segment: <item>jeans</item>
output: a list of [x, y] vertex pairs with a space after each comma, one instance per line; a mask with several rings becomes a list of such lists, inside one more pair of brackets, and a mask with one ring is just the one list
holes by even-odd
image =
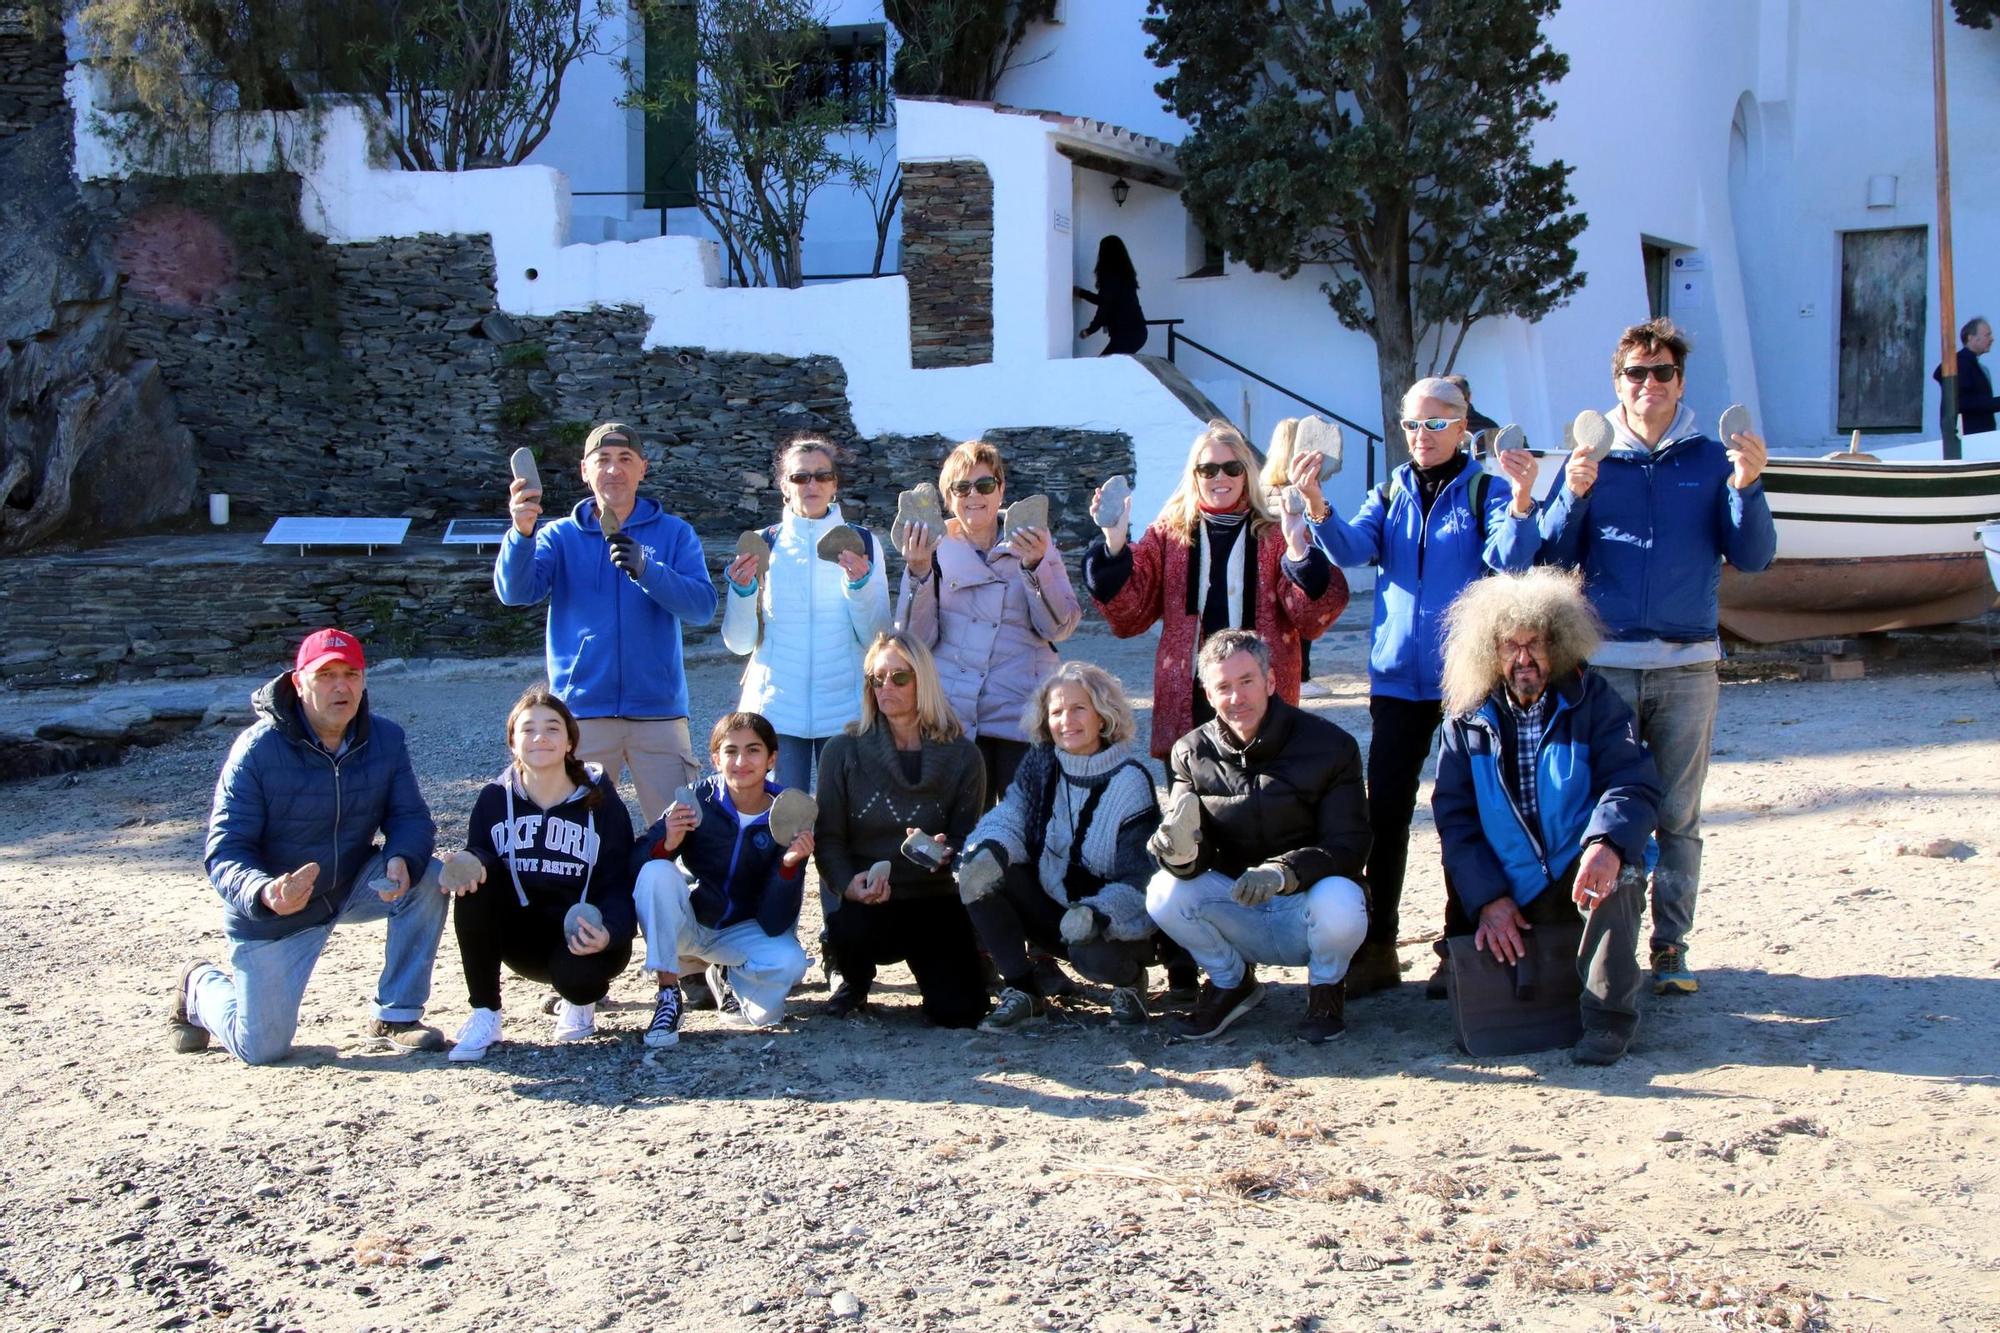
[[578, 719], [579, 743], [575, 751], [581, 761], [600, 764], [615, 783], [622, 766], [630, 770], [639, 801], [642, 827], [661, 816], [676, 787], [697, 781], [701, 769], [692, 749], [687, 718], [637, 719], [610, 717]]
[[1060, 924], [1066, 908], [1045, 893], [1033, 868], [1008, 866], [1000, 888], [966, 908], [982, 946], [986, 950], [1006, 985], [1029, 994], [1039, 994], [1028, 952], [1030, 942], [1067, 959], [1086, 980], [1119, 987], [1143, 987], [1155, 947], [1153, 939], [1113, 940], [1099, 936], [1075, 945], [1061, 939]]
[[778, 737], [779, 745], [773, 778], [781, 787], [798, 789], [812, 795], [819, 757], [831, 737], [809, 738], [781, 733]]
[[1368, 919], [1362, 888], [1353, 880], [1331, 875], [1298, 893], [1276, 896], [1255, 907], [1242, 906], [1230, 894], [1235, 877], [1213, 870], [1183, 881], [1163, 870], [1156, 874], [1147, 888], [1147, 909], [1161, 929], [1185, 947], [1218, 988], [1229, 989], [1243, 983], [1246, 966], [1260, 963], [1307, 967], [1310, 985], [1334, 984], [1344, 979], [1350, 960], [1365, 938]]
[[1656, 761], [1662, 790], [1657, 837], [1660, 857], [1651, 877], [1652, 947], [1682, 944], [1693, 927], [1703, 850], [1700, 823], [1702, 792], [1708, 768], [1719, 699], [1719, 682], [1716, 662], [1655, 669], [1594, 668], [1636, 714], [1639, 736]]
[[1368, 943], [1393, 949], [1398, 938], [1400, 901], [1406, 872], [1410, 831], [1421, 775], [1443, 713], [1438, 700], [1416, 701], [1378, 694], [1369, 699], [1372, 729], [1367, 758], [1367, 794], [1373, 839], [1365, 873], [1372, 896]]
[[440, 862], [431, 861], [420, 879], [393, 903], [385, 902], [366, 885], [383, 873], [385, 857], [378, 851], [361, 869], [336, 920], [275, 939], [244, 939], [231, 941], [230, 970], [211, 964], [193, 976], [191, 1018], [246, 1064], [259, 1065], [275, 1062], [289, 1053], [305, 988], [334, 926], [388, 919], [386, 959], [378, 984], [373, 1017], [390, 1022], [420, 1020], [430, 995], [432, 969], [449, 902], [438, 886]]
[[728, 981], [749, 1021], [761, 1027], [782, 1020], [787, 995], [807, 971], [808, 961], [793, 932], [770, 937], [754, 919], [719, 929], [699, 923], [691, 909], [689, 885], [679, 865], [667, 860], [650, 860], [639, 873], [633, 895], [646, 941], [645, 965], [650, 971], [686, 975], [710, 963], [728, 968]]

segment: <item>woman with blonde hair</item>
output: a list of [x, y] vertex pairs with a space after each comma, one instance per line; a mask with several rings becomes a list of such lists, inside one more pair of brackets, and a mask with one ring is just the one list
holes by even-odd
[[[979, 1022], [987, 1008], [986, 986], [972, 926], [956, 892], [949, 864], [984, 808], [985, 776], [979, 752], [966, 738], [942, 688], [931, 653], [913, 634], [897, 632], [878, 635], [865, 654], [861, 717], [822, 752], [813, 853], [821, 881], [835, 896], [826, 924], [828, 958], [841, 980], [825, 1011], [838, 1018], [865, 1007], [879, 964], [907, 962], [919, 986], [925, 1018], [941, 1027], [969, 1027]], [[913, 833], [927, 840], [921, 861], [902, 849]]]
[[1001, 542], [1002, 513], [1006, 500], [1006, 466], [998, 449], [984, 440], [971, 440], [958, 445], [943, 461], [938, 484], [949, 519], [944, 533], [932, 533], [918, 524], [900, 523], [892, 535], [905, 560], [895, 624], [935, 653], [940, 681], [965, 734], [975, 741], [985, 764], [988, 792], [998, 798], [1028, 748], [1020, 718], [1027, 693], [1058, 664], [1055, 646], [1075, 632], [1082, 612], [1060, 554], [1046, 529], [1021, 530]]
[[1254, 452], [1236, 427], [1216, 419], [1194, 439], [1180, 483], [1136, 545], [1128, 543], [1130, 499], [1117, 514], [1098, 514], [1101, 534], [1084, 558], [1085, 586], [1117, 637], [1136, 637], [1157, 622], [1162, 626], [1156, 657], [1151, 753], [1164, 758], [1180, 736], [1215, 716], [1204, 694], [1195, 687], [1195, 660], [1203, 640], [1225, 627], [1255, 630], [1269, 644], [1280, 697], [1298, 703], [1301, 642], [1318, 637], [1348, 604], [1347, 581], [1313, 542], [1303, 515], [1273, 516]]
[[1154, 955], [1155, 926], [1146, 909], [1145, 889], [1155, 866], [1145, 847], [1160, 819], [1152, 778], [1136, 745], [1136, 720], [1121, 683], [1100, 666], [1066, 662], [1040, 683], [1027, 704], [1023, 722], [1034, 743], [1006, 793], [969, 834], [957, 881], [980, 941], [1003, 979], [999, 1003], [981, 1027], [990, 1031], [1014, 1030], [1040, 1019], [1052, 994], [1028, 954], [1030, 943], [1064, 955], [1086, 979], [1110, 985], [1113, 1025], [1144, 1024], [1146, 968]]

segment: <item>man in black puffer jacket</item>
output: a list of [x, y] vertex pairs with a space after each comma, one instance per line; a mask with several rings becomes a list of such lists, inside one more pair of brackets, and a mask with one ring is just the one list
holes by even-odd
[[1368, 926], [1366, 898], [1360, 881], [1371, 840], [1359, 747], [1344, 729], [1278, 699], [1267, 646], [1255, 632], [1227, 629], [1208, 638], [1197, 660], [1198, 678], [1218, 716], [1177, 741], [1169, 758], [1167, 815], [1150, 846], [1161, 867], [1148, 886], [1147, 909], [1162, 930], [1186, 948], [1207, 974], [1193, 1013], [1177, 1034], [1192, 1041], [1215, 1037], [1262, 999], [1264, 989], [1253, 973], [1257, 963], [1308, 967], [1308, 1013], [1299, 1036], [1316, 1044], [1344, 1033], [1342, 980]]

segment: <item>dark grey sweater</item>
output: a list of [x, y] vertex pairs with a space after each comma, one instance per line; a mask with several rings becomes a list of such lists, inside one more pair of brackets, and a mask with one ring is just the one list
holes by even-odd
[[953, 867], [929, 872], [899, 853], [909, 827], [931, 834], [944, 833], [955, 851], [961, 850], [984, 805], [984, 766], [975, 744], [962, 739], [947, 743], [923, 742], [920, 774], [914, 783], [905, 774], [885, 723], [865, 733], [836, 735], [822, 752], [817, 793], [819, 813], [815, 831], [815, 861], [824, 887], [839, 896], [854, 876], [879, 860], [891, 863], [891, 900], [955, 895]]

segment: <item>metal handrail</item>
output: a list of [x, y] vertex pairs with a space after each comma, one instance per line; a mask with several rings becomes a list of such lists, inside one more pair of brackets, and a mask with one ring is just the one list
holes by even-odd
[[1184, 343], [1238, 372], [1310, 409], [1316, 414], [1360, 432], [1366, 441], [1366, 479], [1368, 485], [1373, 486], [1375, 475], [1376, 447], [1385, 441], [1381, 434], [1316, 402], [1220, 353], [1200, 342], [1179, 332], [1177, 326], [1185, 321], [1181, 319], [1144, 320], [1148, 326], [1167, 326], [1167, 361], [1176, 363], [1175, 351], [1178, 343]]

